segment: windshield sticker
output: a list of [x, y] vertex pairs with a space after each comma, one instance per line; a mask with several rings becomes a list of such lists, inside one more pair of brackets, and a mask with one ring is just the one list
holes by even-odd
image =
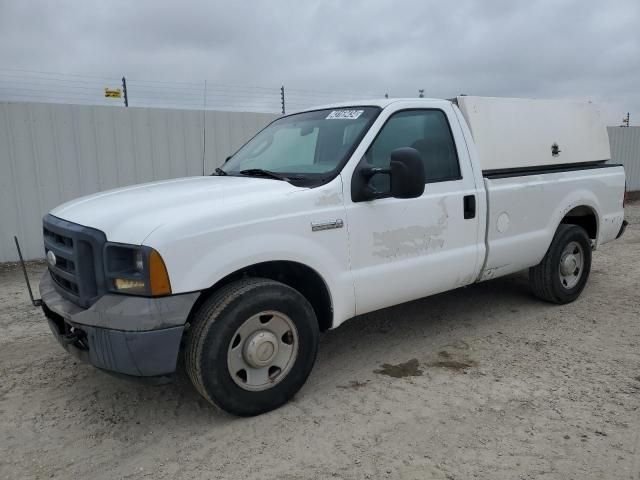
[[325, 119], [357, 119], [364, 111], [362, 110], [333, 110]]

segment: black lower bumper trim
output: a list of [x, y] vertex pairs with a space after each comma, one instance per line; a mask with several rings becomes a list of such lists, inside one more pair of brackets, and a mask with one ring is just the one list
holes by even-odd
[[175, 371], [181, 339], [184, 327], [180, 326], [150, 331], [123, 331], [87, 326], [79, 326], [66, 322], [61, 316], [43, 307], [50, 329], [62, 347], [81, 361], [107, 371], [133, 376], [146, 377], [169, 375]]

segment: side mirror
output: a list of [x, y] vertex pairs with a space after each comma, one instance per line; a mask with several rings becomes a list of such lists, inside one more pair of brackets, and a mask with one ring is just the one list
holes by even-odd
[[[367, 162], [364, 156], [352, 177], [351, 188], [352, 201], [357, 202], [369, 201], [378, 198], [393, 197], [406, 199], [419, 197], [424, 193], [426, 177], [423, 163], [418, 151], [412, 148], [407, 147], [393, 150], [390, 156], [390, 167], [386, 169], [374, 167]], [[390, 189], [388, 193], [374, 190], [369, 183], [374, 175], [390, 175]]]
[[425, 189], [425, 172], [424, 165], [418, 151], [414, 148], [406, 147], [396, 149], [391, 152], [390, 171], [390, 192], [392, 197], [399, 198], [416, 198], [422, 195]]

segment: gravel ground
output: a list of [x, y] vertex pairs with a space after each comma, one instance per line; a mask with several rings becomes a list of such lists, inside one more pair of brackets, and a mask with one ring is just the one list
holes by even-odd
[[[14, 265], [0, 265], [0, 479], [71, 478], [114, 479], [118, 478], [191, 479], [207, 478], [280, 479], [326, 478], [363, 479], [391, 478], [412, 479], [640, 479], [640, 203], [626, 208], [631, 225], [624, 237], [603, 247], [595, 254], [591, 278], [581, 298], [572, 305], [553, 306], [531, 298], [525, 274], [518, 274], [359, 317], [324, 335], [315, 369], [305, 386], [291, 403], [271, 413], [248, 419], [233, 418], [212, 408], [194, 392], [183, 373], [170, 385], [152, 386], [123, 381], [76, 362], [55, 343], [41, 313], [29, 305], [20, 270]], [[44, 265], [29, 264], [30, 277], [36, 282]]]

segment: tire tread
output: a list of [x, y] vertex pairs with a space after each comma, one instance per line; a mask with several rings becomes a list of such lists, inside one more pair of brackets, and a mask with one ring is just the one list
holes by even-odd
[[219, 316], [230, 303], [255, 288], [277, 282], [268, 279], [252, 277], [238, 280], [227, 285], [215, 292], [201, 305], [192, 318], [187, 338], [185, 352], [185, 369], [195, 388], [205, 399], [218, 408], [222, 409], [208, 393], [203, 384], [203, 377], [201, 369], [204, 344], [210, 328]]
[[[586, 238], [588, 244], [588, 236], [586, 232], [582, 227], [572, 224], [560, 224], [555, 234], [550, 246], [543, 259], [539, 264], [529, 269], [529, 279], [531, 288], [534, 295], [543, 300], [553, 303], [559, 304], [568, 303], [565, 299], [560, 296], [554, 287], [553, 279], [557, 265], [555, 265], [553, 259], [558, 249], [564, 248], [563, 238], [570, 235], [574, 231], [580, 232]], [[584, 274], [588, 276], [588, 270]]]

